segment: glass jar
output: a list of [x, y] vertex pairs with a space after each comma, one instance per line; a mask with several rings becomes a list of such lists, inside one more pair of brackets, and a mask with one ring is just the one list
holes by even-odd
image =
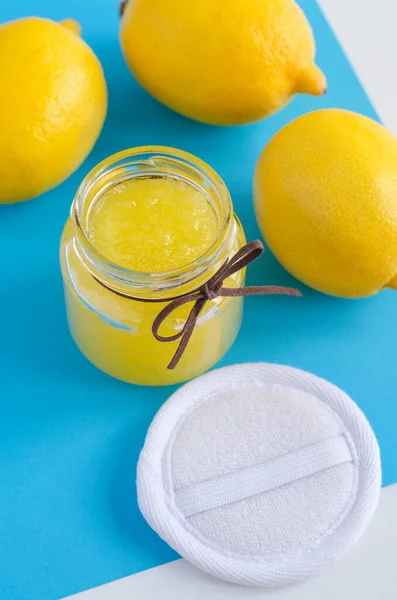
[[[80, 186], [71, 208], [71, 214], [63, 231], [60, 254], [69, 326], [75, 342], [85, 356], [95, 365], [110, 375], [127, 382], [144, 385], [161, 385], [178, 383], [198, 375], [213, 366], [231, 346], [240, 328], [242, 312], [242, 298], [217, 298], [208, 301], [199, 317], [188, 345], [177, 366], [171, 370], [167, 368], [177, 348], [178, 341], [162, 342], [155, 338], [152, 331], [153, 322], [161, 310], [174, 298], [191, 293], [210, 279], [231, 256], [245, 244], [245, 236], [239, 221], [233, 212], [230, 195], [221, 178], [206, 164], [188, 153], [165, 147], [143, 147], [125, 151], [108, 158], [91, 171]], [[134, 272], [112, 263], [99, 253], [89, 239], [88, 226], [92, 208], [104, 192], [133, 178], [149, 178], [162, 177], [180, 180], [202, 191], [217, 216], [217, 231], [216, 240], [206, 253], [193, 262], [173, 271], [152, 273]], [[159, 333], [163, 336], [172, 336], [181, 331], [192, 307], [186, 303], [171, 313], [162, 324]], [[240, 270], [225, 281], [226, 287], [241, 287], [244, 283], [244, 271]]]

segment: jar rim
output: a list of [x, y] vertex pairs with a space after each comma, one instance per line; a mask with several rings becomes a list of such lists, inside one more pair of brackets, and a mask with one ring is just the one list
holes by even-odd
[[[225, 184], [216, 171], [205, 162], [188, 152], [165, 146], [150, 145], [132, 148], [114, 154], [102, 161], [88, 173], [79, 186], [71, 208], [71, 218], [76, 227], [77, 249], [81, 259], [96, 278], [112, 284], [117, 290], [132, 288], [150, 290], [166, 290], [181, 286], [197, 279], [211, 269], [224, 256], [228, 255], [234, 240], [232, 235], [233, 227], [233, 209], [230, 194]], [[112, 262], [100, 253], [89, 238], [87, 225], [89, 214], [88, 210], [105, 190], [133, 177], [156, 176], [169, 176], [179, 169], [179, 177], [201, 189], [210, 200], [217, 202], [220, 225], [217, 238], [205, 253], [192, 262], [172, 270], [157, 272], [143, 272], [127, 269]], [[203, 179], [203, 187], [192, 178]]]

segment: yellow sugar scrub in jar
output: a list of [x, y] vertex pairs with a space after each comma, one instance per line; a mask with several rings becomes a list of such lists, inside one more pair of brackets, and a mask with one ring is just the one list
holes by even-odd
[[258, 241], [247, 246], [241, 224], [233, 212], [230, 195], [222, 180], [208, 165], [193, 156], [181, 151], [163, 147], [142, 147], [119, 153], [103, 161], [82, 182], [72, 206], [71, 215], [65, 226], [61, 243], [61, 265], [64, 282], [69, 327], [76, 343], [85, 356], [95, 365], [110, 375], [131, 383], [146, 385], [161, 385], [181, 382], [200, 374], [215, 364], [231, 346], [240, 328], [243, 296], [249, 293], [295, 293], [281, 288], [243, 288], [245, 266], [260, 254], [263, 248]]

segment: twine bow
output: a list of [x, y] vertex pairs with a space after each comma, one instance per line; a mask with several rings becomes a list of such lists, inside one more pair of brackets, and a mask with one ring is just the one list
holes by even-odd
[[[186, 295], [178, 297], [173, 300], [160, 311], [153, 323], [152, 330], [154, 337], [160, 342], [171, 342], [181, 340], [175, 353], [167, 368], [171, 370], [176, 367], [185, 351], [193, 332], [199, 316], [208, 301], [221, 297], [240, 297], [252, 295], [280, 294], [294, 296], [302, 296], [298, 289], [275, 286], [251, 286], [239, 288], [227, 288], [223, 287], [224, 280], [247, 266], [259, 257], [264, 251], [264, 246], [259, 240], [255, 240], [242, 247], [229, 261], [225, 263], [213, 277], [196, 291]], [[159, 335], [159, 328], [168, 316], [178, 308], [190, 302], [194, 303], [189, 315], [181, 331], [174, 335], [168, 336]]]

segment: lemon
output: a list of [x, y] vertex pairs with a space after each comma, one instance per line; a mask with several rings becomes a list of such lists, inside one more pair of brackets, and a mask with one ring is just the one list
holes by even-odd
[[295, 120], [276, 134], [264, 150], [257, 164], [254, 184], [255, 206], [259, 225], [269, 246], [282, 265], [296, 277], [311, 287], [331, 295], [349, 298], [367, 297], [387, 287], [397, 288], [397, 139], [377, 122], [355, 113], [336, 109], [330, 109], [309, 113]]
[[253, 122], [269, 115], [284, 106], [295, 93], [323, 94], [326, 89], [325, 76], [314, 63], [315, 45], [310, 25], [300, 7], [292, 0], [130, 0], [125, 3], [121, 24], [120, 36], [122, 48], [128, 65], [139, 82], [157, 99], [181, 114], [206, 123], [228, 125]]
[[100, 132], [106, 115], [107, 101], [106, 85], [100, 63], [90, 48], [78, 37], [79, 27], [72, 19], [59, 24], [47, 19], [29, 17], [0, 25], [0, 70], [1, 76], [0, 99], [0, 203], [11, 203], [30, 199], [56, 186], [71, 174], [82, 162], [92, 148]]

